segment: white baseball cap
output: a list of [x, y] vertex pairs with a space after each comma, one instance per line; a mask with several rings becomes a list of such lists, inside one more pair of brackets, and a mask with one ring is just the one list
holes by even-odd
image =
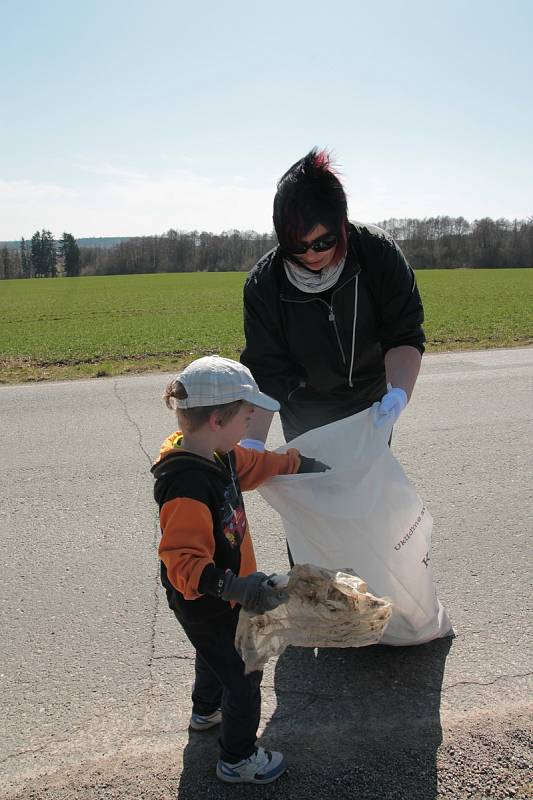
[[202, 357], [194, 361], [180, 373], [176, 377], [182, 384], [187, 392], [187, 398], [183, 399], [174, 398], [176, 408], [185, 409], [197, 407], [222, 405], [239, 400], [245, 400], [254, 405], [272, 412], [278, 411], [280, 407], [278, 401], [260, 391], [249, 369], [239, 362], [216, 355]]

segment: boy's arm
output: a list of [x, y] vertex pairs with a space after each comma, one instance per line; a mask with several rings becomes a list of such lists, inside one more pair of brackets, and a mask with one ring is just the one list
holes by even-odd
[[242, 577], [216, 567], [213, 561], [214, 545], [212, 518], [208, 507], [200, 501], [180, 497], [166, 502], [162, 507], [160, 516], [162, 532], [159, 555], [167, 570], [167, 576], [174, 587], [188, 600], [194, 600], [207, 593], [233, 604], [237, 602], [252, 613], [261, 614], [276, 607], [287, 600], [287, 594], [273, 583], [265, 573], [255, 571]]
[[178, 497], [163, 503], [160, 514], [162, 536], [159, 547], [159, 557], [165, 565], [170, 583], [188, 600], [195, 600], [206, 591], [200, 591], [199, 586], [204, 570], [216, 582], [219, 570], [214, 566], [214, 551], [213, 522], [210, 510], [203, 502], [189, 498]]
[[261, 452], [236, 445], [234, 449], [235, 465], [242, 491], [253, 490], [271, 477], [277, 475], [310, 472], [319, 472], [330, 468], [320, 462], [303, 456], [295, 449], [291, 447], [284, 455], [268, 451]]

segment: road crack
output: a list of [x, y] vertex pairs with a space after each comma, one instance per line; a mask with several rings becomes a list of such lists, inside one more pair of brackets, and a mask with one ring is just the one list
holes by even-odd
[[486, 681], [461, 681], [451, 684], [443, 685], [442, 692], [445, 692], [458, 686], [483, 686], [492, 685], [500, 681], [524, 677], [528, 677], [533, 675], [532, 671], [531, 672], [521, 673], [510, 675], [506, 675], [496, 676], [494, 679]]
[[154, 656], [152, 661], [167, 660], [182, 660], [191, 661], [196, 657], [193, 655], [165, 655], [163, 656]]
[[138, 440], [138, 445], [141, 451], [144, 455], [149, 465], [152, 465], [153, 461], [150, 455], [144, 446], [142, 432], [136, 421], [131, 417], [125, 400], [121, 396], [118, 391], [118, 383], [116, 380], [113, 384], [113, 388], [115, 396], [123, 408], [124, 414], [127, 419], [137, 432]]
[[[159, 561], [156, 559], [156, 566], [154, 578], [154, 583], [152, 613], [150, 624], [150, 632], [148, 661], [149, 685], [147, 705], [145, 713], [145, 719], [150, 711], [150, 698], [153, 694], [157, 684], [154, 667], [154, 662], [159, 658], [155, 656], [156, 646], [156, 625], [160, 607], [162, 589], [159, 578]], [[153, 460], [144, 445], [142, 431], [140, 427], [130, 414], [126, 402], [120, 394], [118, 388], [118, 383], [116, 380], [113, 385], [114, 393], [122, 408], [126, 418], [137, 434], [138, 447], [151, 467]], [[156, 512], [154, 520], [154, 530], [152, 542], [153, 551], [157, 554], [160, 537], [160, 530], [158, 514]]]

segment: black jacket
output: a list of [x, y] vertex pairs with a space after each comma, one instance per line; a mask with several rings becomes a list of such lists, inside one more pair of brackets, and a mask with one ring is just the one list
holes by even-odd
[[414, 274], [401, 251], [388, 234], [376, 227], [358, 223], [350, 226], [346, 264], [337, 284], [329, 291], [315, 294], [305, 293], [291, 284], [285, 273], [279, 248], [270, 251], [251, 270], [244, 287], [244, 324], [246, 343], [240, 360], [250, 368], [261, 390], [276, 398], [281, 404], [280, 414], [286, 438], [290, 439], [308, 430], [351, 415], [370, 406], [386, 392], [384, 355], [390, 348], [408, 344], [424, 352], [423, 309]]

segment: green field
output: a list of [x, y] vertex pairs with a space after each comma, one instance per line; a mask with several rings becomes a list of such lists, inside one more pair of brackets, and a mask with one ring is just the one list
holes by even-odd
[[[153, 370], [172, 370], [200, 355], [213, 352], [236, 357], [242, 346], [242, 289], [245, 273], [166, 274], [0, 281], [0, 381], [6, 383], [23, 381], [110, 375]], [[532, 313], [533, 271], [526, 269], [509, 270], [419, 270], [417, 277], [425, 307], [428, 352], [533, 344], [533, 317]]]

